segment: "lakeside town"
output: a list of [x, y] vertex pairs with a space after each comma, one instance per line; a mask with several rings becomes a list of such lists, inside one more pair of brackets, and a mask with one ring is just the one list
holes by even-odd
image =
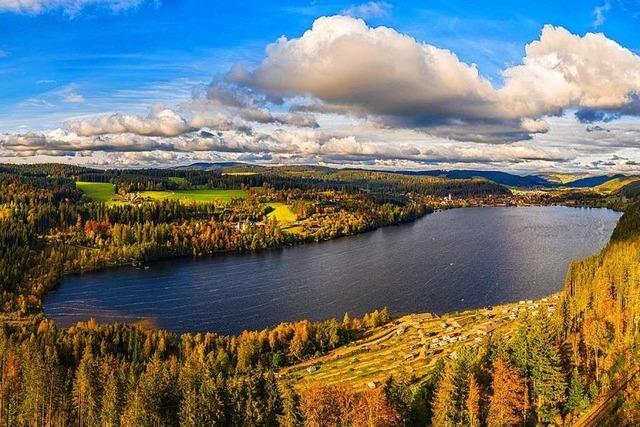
[[420, 313], [401, 316], [378, 328], [369, 331], [365, 337], [327, 354], [278, 371], [279, 378], [301, 388], [314, 384], [348, 384], [357, 389], [374, 389], [382, 385], [389, 376], [410, 378], [412, 382], [419, 382], [428, 376], [439, 358], [443, 357], [456, 360], [461, 347], [481, 346], [494, 336], [508, 337], [519, 325], [522, 317], [540, 315], [551, 316], [555, 311], [560, 298], [559, 293], [537, 300], [522, 300], [514, 303], [438, 315], [430, 313]]

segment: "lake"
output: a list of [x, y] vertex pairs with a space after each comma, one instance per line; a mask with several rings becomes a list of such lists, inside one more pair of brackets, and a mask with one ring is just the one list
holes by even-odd
[[296, 246], [253, 254], [232, 254], [203, 259], [180, 259], [151, 263], [148, 270], [126, 267], [66, 277], [58, 288], [45, 297], [45, 314], [65, 327], [94, 316], [100, 322], [149, 320], [159, 327], [176, 332], [201, 331], [235, 334], [245, 329], [261, 329], [287, 320], [341, 318], [346, 311], [354, 317], [387, 305], [392, 314], [427, 311], [439, 313], [526, 299], [540, 298], [562, 289], [567, 268], [572, 260], [597, 253], [607, 242], [620, 215], [612, 210], [559, 207], [483, 207], [443, 211], [428, 215], [412, 223], [384, 228], [368, 233], [321, 243]]

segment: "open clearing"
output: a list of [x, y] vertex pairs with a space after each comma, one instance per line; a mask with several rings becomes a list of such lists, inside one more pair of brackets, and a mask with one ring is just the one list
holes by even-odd
[[244, 190], [207, 189], [198, 189], [194, 190], [155, 191], [144, 191], [139, 193], [141, 197], [147, 197], [154, 200], [162, 200], [167, 199], [184, 201], [203, 202], [211, 202], [216, 201], [223, 202], [227, 202], [235, 198], [245, 198], [246, 194]]
[[297, 217], [295, 213], [291, 210], [289, 206], [283, 203], [277, 203], [268, 203], [268, 205], [274, 209], [268, 215], [269, 218], [275, 217], [281, 224], [288, 224], [297, 221]]
[[91, 199], [96, 202], [107, 202], [111, 200], [115, 194], [114, 186], [110, 183], [88, 182], [78, 181], [75, 186], [82, 191], [85, 195]]

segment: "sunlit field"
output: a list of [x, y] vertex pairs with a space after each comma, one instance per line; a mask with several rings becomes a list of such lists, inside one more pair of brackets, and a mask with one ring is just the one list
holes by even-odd
[[296, 214], [291, 210], [289, 206], [283, 203], [269, 203], [268, 205], [275, 209], [268, 214], [269, 218], [275, 217], [279, 222], [284, 224], [296, 222], [297, 218]]
[[107, 202], [112, 200], [115, 195], [115, 192], [113, 184], [109, 183], [87, 182], [79, 181], [76, 183], [76, 187], [82, 191], [88, 197], [92, 200], [96, 202]]
[[[138, 193], [141, 198], [155, 200], [163, 200], [167, 199], [184, 201], [189, 202], [228, 202], [235, 198], [245, 198], [247, 193], [243, 190], [209, 189], [198, 189], [194, 190], [153, 191], [145, 191]], [[115, 192], [113, 184], [109, 183], [86, 182], [80, 181], [76, 183], [77, 188], [83, 191], [87, 197], [96, 202], [119, 203], [125, 202], [125, 200], [119, 200]]]
[[246, 194], [244, 190], [207, 189], [199, 189], [195, 190], [184, 190], [162, 191], [144, 191], [139, 193], [141, 197], [147, 197], [153, 200], [162, 200], [166, 199], [197, 202], [212, 202], [216, 201], [221, 202], [228, 202], [235, 198], [245, 198]]

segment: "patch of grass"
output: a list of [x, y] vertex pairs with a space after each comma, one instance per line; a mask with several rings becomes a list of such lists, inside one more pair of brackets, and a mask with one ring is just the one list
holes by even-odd
[[297, 217], [295, 213], [291, 210], [289, 206], [283, 203], [268, 203], [268, 205], [274, 209], [267, 215], [269, 219], [270, 218], [275, 217], [281, 224], [285, 224], [292, 223], [297, 221]]
[[149, 198], [153, 200], [162, 200], [167, 199], [185, 201], [210, 203], [216, 201], [227, 202], [235, 198], [245, 198], [246, 194], [244, 190], [207, 189], [197, 189], [193, 190], [158, 191], [146, 191], [140, 192], [140, 196]]
[[115, 190], [113, 184], [109, 183], [90, 182], [78, 181], [76, 183], [76, 187], [81, 190], [84, 194], [92, 200], [96, 202], [108, 202], [112, 199], [115, 194]]

